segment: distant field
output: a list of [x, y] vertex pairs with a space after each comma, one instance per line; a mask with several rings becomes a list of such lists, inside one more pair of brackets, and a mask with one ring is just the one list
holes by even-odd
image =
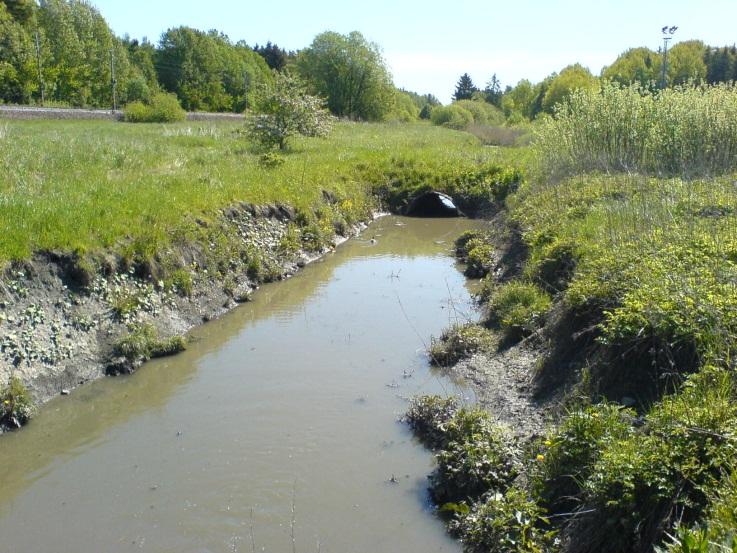
[[357, 181], [357, 166], [365, 175], [367, 167], [385, 167], [394, 160], [413, 161], [434, 166], [462, 168], [499, 157], [499, 150], [481, 146], [472, 135], [423, 124], [339, 124], [328, 139], [298, 139], [279, 165], [267, 168], [248, 140], [239, 133], [242, 124], [229, 122], [190, 122], [172, 125], [135, 125], [105, 121], [0, 121], [0, 261], [23, 259], [40, 250], [69, 250], [92, 251], [146, 234], [161, 242], [188, 215], [207, 214], [241, 200], [261, 204], [280, 202], [303, 208], [315, 206], [327, 189], [341, 198], [367, 201], [366, 183]]

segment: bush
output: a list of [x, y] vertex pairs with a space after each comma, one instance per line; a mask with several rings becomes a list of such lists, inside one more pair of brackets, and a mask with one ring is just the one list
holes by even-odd
[[174, 94], [159, 93], [152, 96], [150, 104], [145, 104], [140, 101], [135, 101], [127, 105], [124, 109], [124, 119], [126, 122], [139, 123], [168, 123], [182, 121], [186, 120], [186, 113], [181, 107], [177, 98]]
[[511, 338], [529, 335], [542, 326], [544, 318], [552, 303], [550, 296], [532, 284], [519, 281], [514, 281], [502, 285], [494, 292], [488, 304], [489, 314], [489, 321], [493, 324], [497, 325]]
[[504, 493], [492, 493], [485, 501], [475, 505], [469, 513], [461, 518], [452, 527], [462, 537], [465, 553], [548, 553], [553, 550], [554, 532], [543, 530], [548, 523], [541, 510], [534, 501], [530, 500], [522, 490], [512, 487]]
[[438, 106], [432, 109], [431, 116], [431, 120], [434, 125], [442, 126], [458, 130], [463, 130], [474, 121], [473, 114], [468, 110], [456, 105]]
[[451, 105], [462, 108], [472, 113], [473, 117], [472, 124], [481, 125], [502, 125], [504, 122], [504, 115], [497, 107], [483, 100], [458, 100]]
[[18, 377], [12, 376], [7, 386], [0, 391], [0, 425], [18, 428], [27, 423], [34, 413], [34, 406], [29, 393]]
[[150, 107], [141, 101], [134, 101], [127, 104], [124, 109], [124, 119], [126, 122], [137, 123], [150, 122]]
[[629, 436], [633, 429], [631, 423], [635, 417], [633, 412], [623, 409], [617, 405], [603, 403], [597, 405], [577, 408], [568, 412], [557, 430], [544, 441], [542, 450], [533, 479], [533, 489], [544, 504], [559, 511], [564, 510], [573, 510], [581, 500], [583, 483], [591, 474], [602, 451], [612, 444]]
[[472, 323], [463, 325], [455, 325], [444, 331], [439, 340], [432, 340], [429, 353], [431, 363], [440, 366], [450, 366], [480, 351], [493, 349], [494, 339], [489, 330], [481, 326]]
[[151, 121], [154, 122], [166, 123], [182, 121], [186, 120], [186, 113], [181, 107], [176, 95], [169, 93], [160, 93], [154, 95], [151, 100], [150, 106], [151, 114]]
[[737, 407], [733, 374], [721, 369], [707, 368], [689, 378], [680, 394], [667, 397], [652, 409], [646, 418], [644, 432], [634, 433], [624, 439], [612, 442], [601, 454], [585, 484], [586, 505], [596, 513], [582, 529], [594, 550], [604, 553], [647, 549], [661, 542], [664, 532], [678, 521], [686, 525], [693, 524], [701, 515], [711, 495], [718, 487], [725, 473], [732, 467], [737, 449]]
[[445, 448], [437, 454], [437, 467], [431, 478], [431, 493], [435, 502], [453, 512], [460, 503], [471, 503], [490, 490], [505, 491], [518, 473], [516, 459], [518, 452], [512, 443], [512, 439], [497, 425], [492, 421], [488, 413], [479, 409], [469, 409], [461, 408], [447, 424]]

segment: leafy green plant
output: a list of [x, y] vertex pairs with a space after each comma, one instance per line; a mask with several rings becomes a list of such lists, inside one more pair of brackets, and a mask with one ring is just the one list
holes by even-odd
[[437, 467], [431, 478], [431, 493], [434, 499], [441, 507], [445, 504], [471, 503], [490, 490], [505, 491], [517, 474], [517, 458], [518, 452], [510, 436], [500, 427], [491, 420], [489, 414], [479, 409], [469, 409], [461, 408], [447, 424], [446, 437], [447, 443], [437, 455]]
[[469, 553], [549, 553], [555, 550], [554, 532], [547, 528], [549, 523], [540, 507], [519, 488], [513, 486], [503, 493], [496, 492], [489, 494], [485, 501], [480, 502], [473, 507], [468, 514], [459, 518], [453, 525], [454, 531], [462, 537], [465, 551]]
[[589, 532], [591, 545], [601, 552], [614, 552], [641, 548], [662, 542], [664, 530], [678, 521], [687, 524], [695, 522], [703, 511], [713, 490], [717, 489], [725, 473], [732, 465], [737, 448], [737, 409], [734, 378], [730, 371], [710, 367], [689, 378], [680, 393], [667, 397], [650, 411], [645, 422], [645, 430], [612, 442], [602, 453], [585, 483], [586, 501], [596, 514], [582, 532]]
[[551, 509], [570, 511], [574, 509], [581, 500], [583, 484], [593, 471], [595, 463], [603, 451], [612, 444], [627, 438], [633, 431], [632, 421], [636, 418], [632, 411], [613, 404], [603, 403], [594, 405], [577, 407], [567, 412], [557, 429], [542, 442], [532, 481], [536, 496]]

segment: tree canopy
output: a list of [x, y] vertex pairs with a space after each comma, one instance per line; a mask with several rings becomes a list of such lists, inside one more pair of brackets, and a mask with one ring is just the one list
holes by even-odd
[[244, 44], [232, 44], [226, 35], [213, 30], [206, 33], [187, 27], [178, 27], [167, 31], [162, 37], [154, 59], [160, 83], [164, 89], [176, 93], [185, 109], [211, 111], [242, 111], [253, 98], [253, 92], [258, 86], [271, 81], [271, 75], [264, 59]]
[[456, 101], [463, 100], [472, 98], [474, 93], [480, 91], [474, 84], [470, 76], [465, 72], [459, 79], [452, 98]]
[[317, 36], [310, 45], [299, 53], [297, 61], [298, 70], [313, 92], [327, 99], [329, 109], [337, 116], [373, 121], [383, 119], [390, 110], [395, 93], [391, 78], [385, 62], [377, 45], [366, 40], [361, 33], [355, 31], [345, 35], [334, 32], [325, 32]]
[[555, 106], [566, 99], [574, 90], [584, 88], [593, 88], [597, 86], [598, 82], [597, 78], [593, 76], [589, 70], [579, 64], [574, 64], [565, 68], [556, 76], [552, 80], [542, 100], [542, 110], [548, 113], [552, 113]]

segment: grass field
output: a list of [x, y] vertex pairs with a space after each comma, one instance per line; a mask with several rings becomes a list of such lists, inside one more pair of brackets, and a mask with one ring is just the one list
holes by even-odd
[[137, 125], [100, 121], [29, 121], [0, 123], [0, 262], [23, 259], [40, 250], [89, 251], [112, 248], [123, 242], [142, 240], [155, 248], [164, 242], [184, 221], [212, 214], [215, 210], [243, 201], [259, 204], [282, 203], [305, 209], [320, 204], [323, 189], [348, 202], [348, 207], [365, 214], [372, 200], [368, 186], [381, 180], [383, 171], [395, 164], [429, 166], [443, 172], [458, 172], [499, 158], [498, 150], [481, 146], [472, 135], [423, 124], [366, 124], [340, 123], [328, 139], [297, 139], [286, 156], [262, 156], [241, 133], [241, 124], [224, 122], [188, 123], [169, 125]]

